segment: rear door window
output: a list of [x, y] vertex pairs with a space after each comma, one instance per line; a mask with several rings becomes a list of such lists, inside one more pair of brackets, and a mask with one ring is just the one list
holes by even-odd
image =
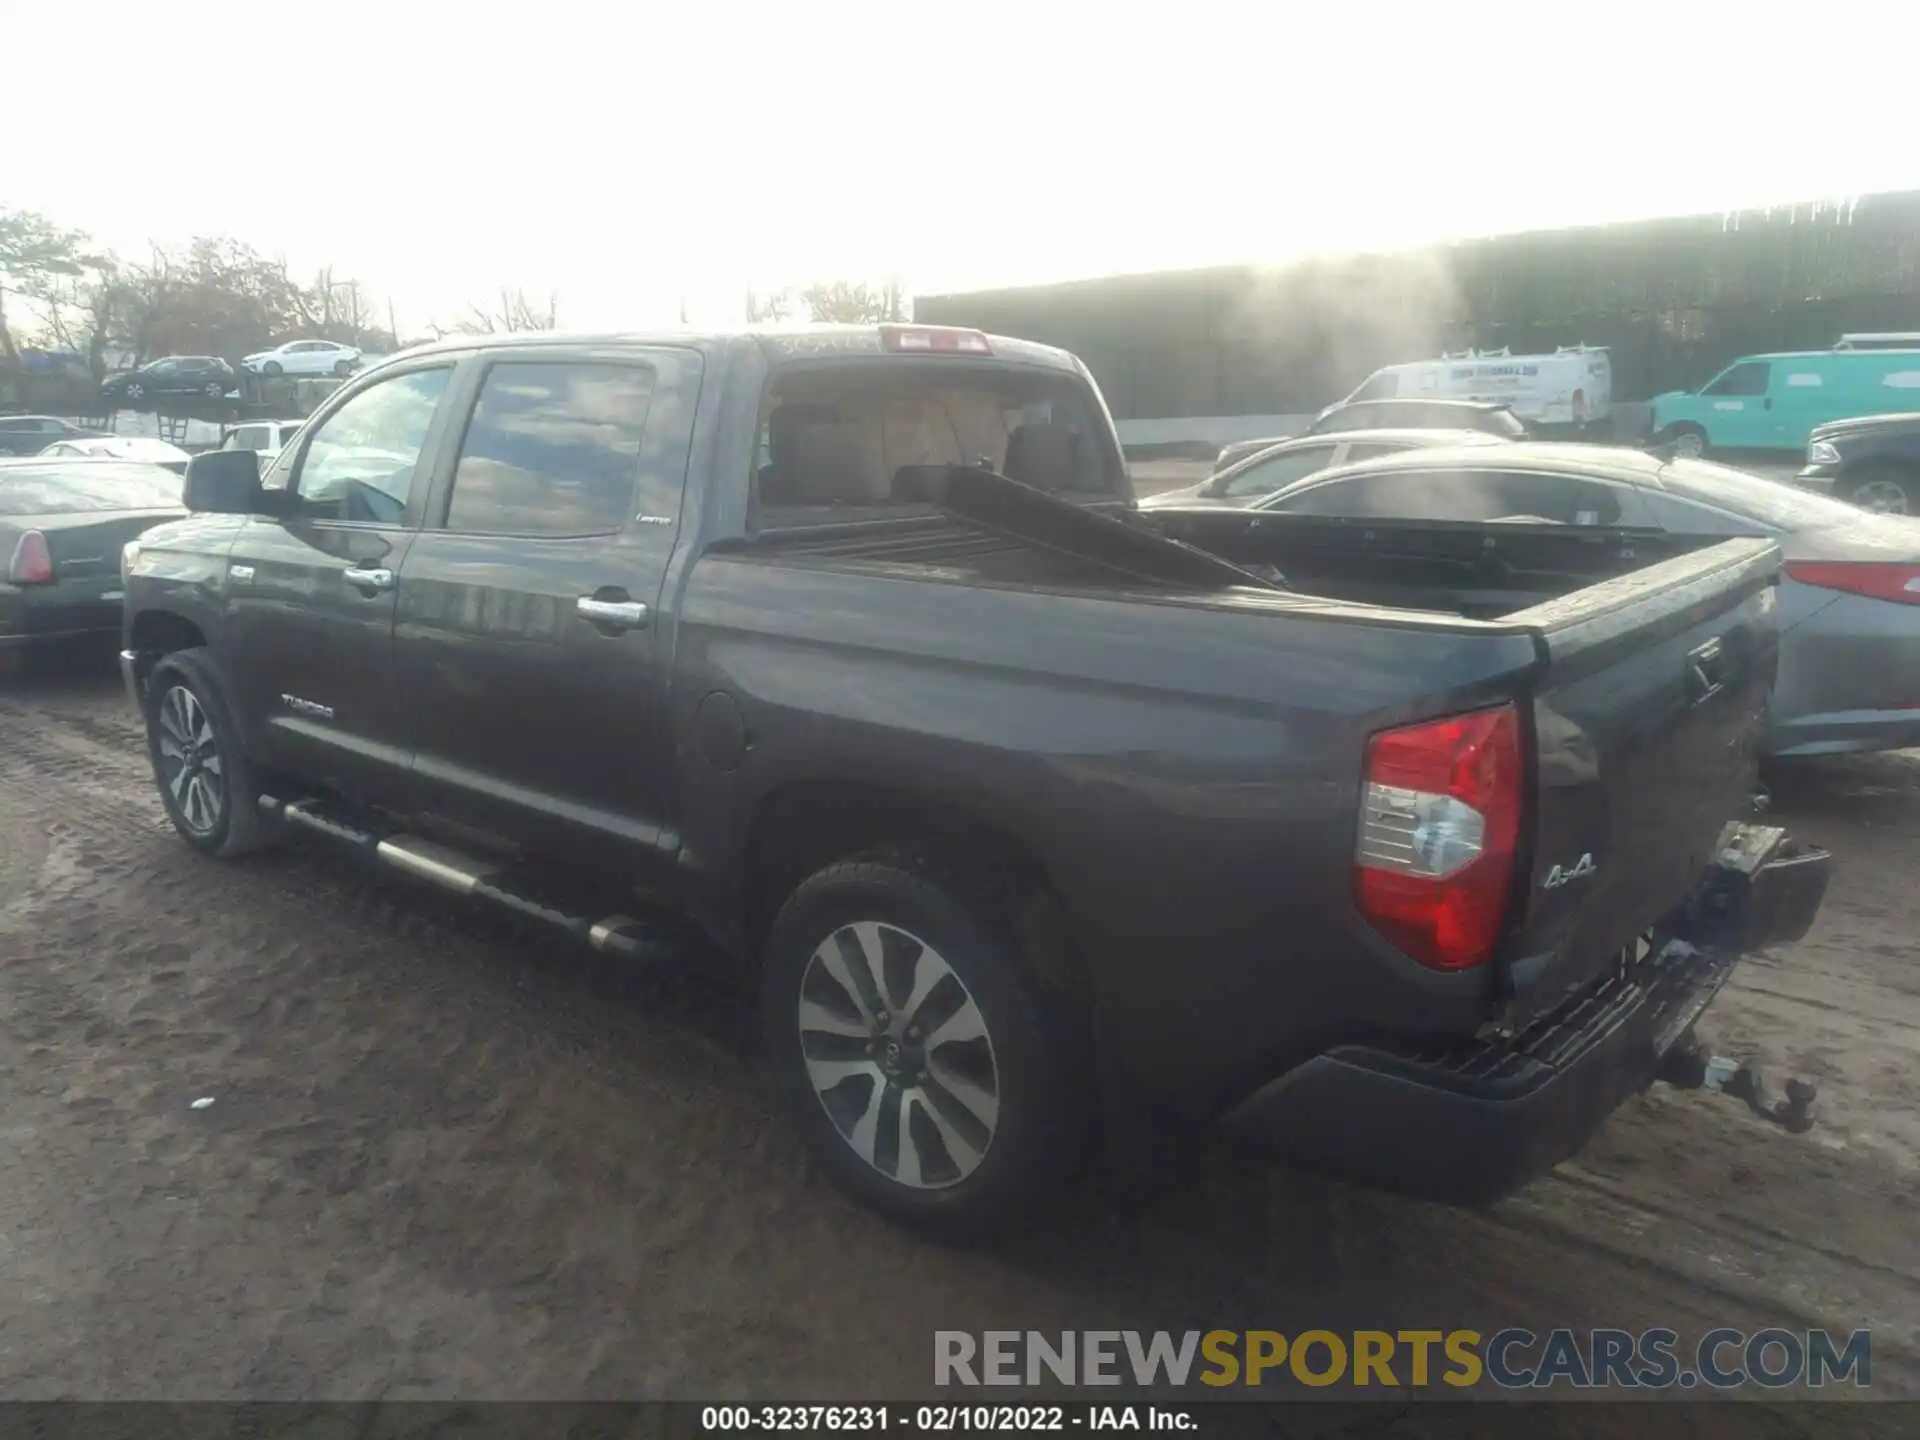
[[587, 536], [619, 532], [633, 516], [641, 447], [655, 381], [653, 369], [639, 364], [555, 362], [506, 362], [488, 369], [462, 444], [454, 475], [445, 529], [456, 532], [548, 536]]
[[1240, 498], [1269, 494], [1325, 469], [1333, 463], [1336, 447], [1332, 444], [1302, 447], [1268, 458], [1225, 480], [1214, 493], [1219, 496]]

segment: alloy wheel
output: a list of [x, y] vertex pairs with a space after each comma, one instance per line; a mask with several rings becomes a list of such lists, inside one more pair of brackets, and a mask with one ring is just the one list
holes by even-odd
[[162, 780], [180, 820], [194, 835], [209, 836], [217, 829], [224, 814], [226, 799], [224, 768], [212, 726], [200, 701], [188, 687], [174, 684], [163, 696], [157, 712], [157, 745]]
[[1687, 431], [1677, 436], [1673, 443], [1673, 453], [1676, 458], [1695, 459], [1704, 455], [1706, 448], [1704, 438], [1695, 432]]
[[968, 1178], [985, 1159], [1001, 1118], [999, 1073], [984, 1014], [946, 958], [919, 937], [892, 925], [864, 920], [838, 928], [815, 949], [801, 978], [797, 1018], [802, 1059], [812, 1089], [844, 1142], [871, 1167], [905, 1187], [926, 1190], [945, 1189]]
[[1906, 489], [1895, 479], [1869, 479], [1858, 485], [1849, 496], [1853, 503], [1863, 509], [1877, 513], [1903, 515], [1909, 513], [1909, 501]]

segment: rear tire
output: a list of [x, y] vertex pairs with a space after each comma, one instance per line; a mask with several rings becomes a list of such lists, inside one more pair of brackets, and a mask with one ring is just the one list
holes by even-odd
[[258, 807], [260, 790], [212, 668], [202, 649], [194, 648], [169, 653], [154, 668], [147, 682], [145, 703], [149, 754], [162, 804], [177, 831], [192, 847], [226, 859], [260, 848], [272, 838]]
[[1920, 474], [1889, 465], [1871, 465], [1863, 468], [1857, 477], [1850, 477], [1845, 488], [1837, 497], [1875, 513], [1902, 515], [1920, 515]]
[[762, 982], [762, 1024], [779, 1083], [831, 1177], [847, 1192], [891, 1219], [938, 1238], [955, 1242], [980, 1235], [1048, 1194], [1074, 1165], [1087, 1132], [1084, 1070], [1046, 1017], [1018, 960], [1018, 944], [989, 886], [914, 849], [887, 848], [834, 863], [800, 884], [781, 909], [769, 933]]

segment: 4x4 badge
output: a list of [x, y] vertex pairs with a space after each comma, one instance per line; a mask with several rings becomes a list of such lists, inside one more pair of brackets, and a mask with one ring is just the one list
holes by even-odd
[[1597, 866], [1590, 852], [1584, 854], [1569, 868], [1557, 864], [1553, 866], [1542, 883], [1544, 888], [1551, 889], [1559, 888], [1570, 882], [1588, 877], [1597, 871]]

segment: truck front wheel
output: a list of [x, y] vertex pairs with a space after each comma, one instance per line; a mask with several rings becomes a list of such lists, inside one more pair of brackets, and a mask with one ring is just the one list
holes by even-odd
[[912, 850], [887, 849], [826, 866], [799, 886], [782, 907], [770, 931], [762, 989], [762, 1022], [778, 1079], [835, 1182], [887, 1216], [944, 1239], [963, 1239], [981, 1233], [1054, 1187], [1077, 1157], [1084, 1128], [1081, 1075], [1050, 1029], [1017, 960], [1017, 942], [991, 898], [991, 889]]
[[1867, 466], [1857, 475], [1847, 478], [1838, 489], [1840, 498], [1872, 512], [1900, 515], [1920, 515], [1920, 474], [1889, 466]]
[[149, 752], [162, 804], [177, 832], [193, 847], [226, 858], [258, 848], [268, 837], [257, 804], [259, 791], [213, 672], [198, 648], [173, 652], [156, 663], [146, 684], [145, 701]]
[[1709, 448], [1705, 431], [1696, 425], [1682, 424], [1665, 431], [1661, 440], [1670, 450], [1675, 459], [1697, 459], [1705, 456]]

